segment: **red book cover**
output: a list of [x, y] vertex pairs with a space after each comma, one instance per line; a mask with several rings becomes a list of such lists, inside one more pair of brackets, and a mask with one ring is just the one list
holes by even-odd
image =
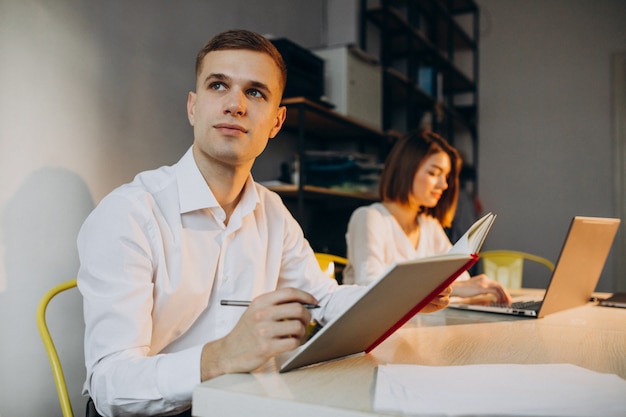
[[479, 259], [478, 255], [472, 253], [472, 258], [461, 268], [454, 273], [425, 298], [409, 311], [398, 321], [365, 350], [366, 353], [370, 352], [409, 320], [436, 297], [464, 272], [473, 266]]

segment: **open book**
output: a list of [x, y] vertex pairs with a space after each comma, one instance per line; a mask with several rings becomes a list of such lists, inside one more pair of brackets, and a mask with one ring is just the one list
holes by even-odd
[[461, 274], [472, 266], [478, 259], [477, 254], [496, 216], [490, 213], [477, 221], [456, 243], [449, 253], [390, 265], [382, 275], [371, 283], [357, 300], [340, 315], [328, 323], [318, 331], [305, 343], [296, 349], [278, 356], [276, 360], [280, 373], [301, 367], [350, 355], [371, 351], [434, 299]]

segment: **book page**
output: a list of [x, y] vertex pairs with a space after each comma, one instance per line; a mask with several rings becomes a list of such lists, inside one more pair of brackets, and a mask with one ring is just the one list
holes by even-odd
[[448, 253], [471, 254], [476, 254], [480, 249], [496, 217], [493, 213], [489, 213], [478, 220], [477, 220], [453, 246]]

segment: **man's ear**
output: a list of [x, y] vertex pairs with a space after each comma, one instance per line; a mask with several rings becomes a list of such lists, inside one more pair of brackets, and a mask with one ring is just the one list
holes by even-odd
[[286, 118], [286, 112], [287, 110], [285, 106], [280, 106], [278, 109], [276, 117], [276, 122], [274, 126], [270, 132], [269, 139], [273, 138], [277, 135], [281, 128]]
[[191, 125], [194, 126], [195, 122], [195, 113], [196, 95], [193, 91], [188, 93], [187, 106], [187, 111], [188, 119]]

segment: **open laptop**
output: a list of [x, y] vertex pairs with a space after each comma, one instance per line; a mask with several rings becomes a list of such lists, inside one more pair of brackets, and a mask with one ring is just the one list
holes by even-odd
[[524, 299], [520, 301], [514, 299], [512, 305], [508, 306], [494, 304], [486, 305], [459, 303], [451, 303], [448, 307], [468, 310], [540, 318], [546, 315], [586, 304], [594, 291], [604, 266], [620, 223], [620, 219], [576, 216], [572, 219], [568, 233], [546, 291], [543, 298], [535, 300]]

